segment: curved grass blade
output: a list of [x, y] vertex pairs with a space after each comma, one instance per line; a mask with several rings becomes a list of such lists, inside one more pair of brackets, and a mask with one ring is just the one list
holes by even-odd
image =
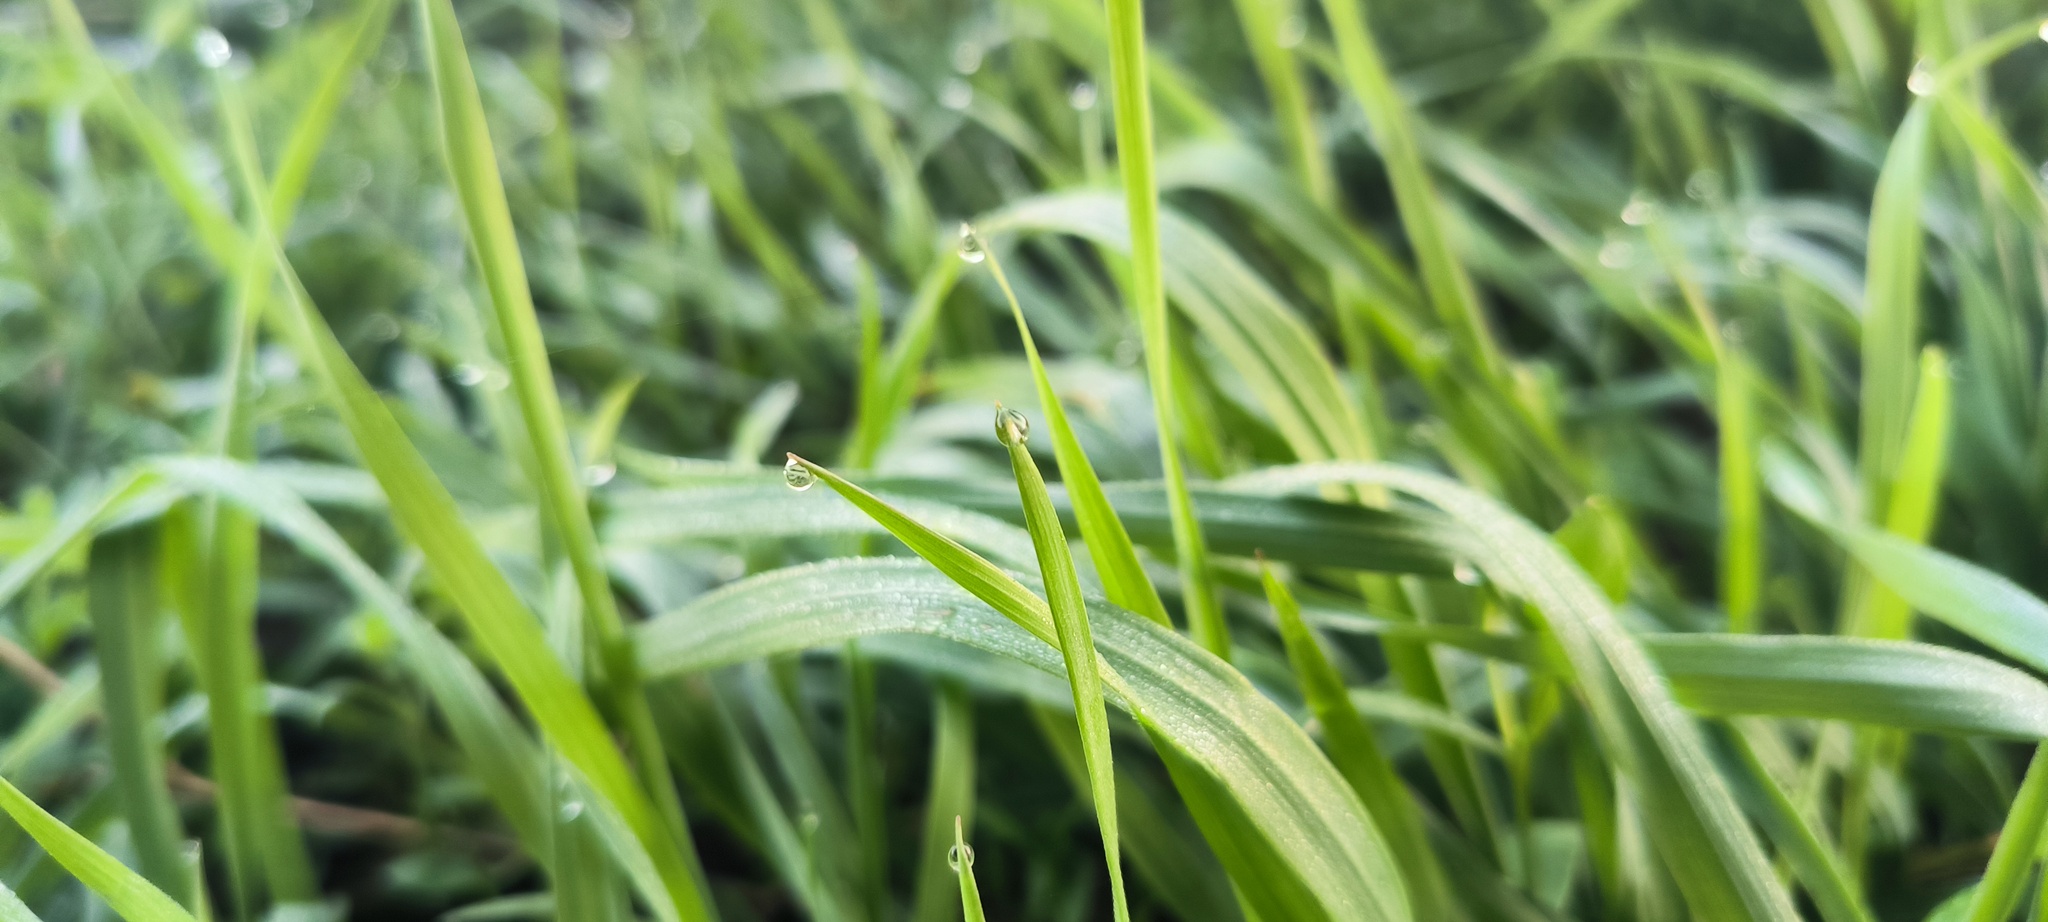
[[1065, 537], [1036, 466], [1027, 451], [1028, 423], [1022, 413], [997, 407], [996, 433], [1007, 450], [1038, 560], [1038, 566], [1072, 692], [1081, 741], [1110, 880], [1113, 913], [1117, 922], [1128, 922], [1129, 914], [1122, 872], [1117, 822], [1115, 774], [1098, 660], [1079, 581]]
[[[934, 730], [924, 824], [911, 922], [950, 922], [956, 917], [952, 910], [955, 882], [944, 861], [958, 847], [966, 817], [971, 817], [975, 801], [975, 728], [972, 701], [956, 683], [941, 684], [934, 705]], [[961, 888], [971, 887], [971, 882], [962, 880]]]
[[[1077, 440], [1038, 351], [1020, 305], [994, 252], [987, 252], [986, 261], [1011, 309], [1048, 425], [1062, 481], [1084, 543], [1102, 581], [1105, 592], [1113, 603], [1148, 617], [1163, 626], [1172, 626], [1163, 604], [1139, 560], [1129, 535], [1108, 499], [1090, 461]], [[972, 238], [974, 231], [963, 224], [962, 233]], [[1057, 530], [1058, 519], [1052, 519], [1052, 527]], [[988, 249], [976, 238], [976, 246]]]
[[965, 922], [987, 922], [973, 871], [974, 856], [971, 848], [965, 843], [962, 818], [956, 815], [954, 819], [954, 830], [953, 845], [948, 858], [958, 876], [959, 890]]
[[1569, 665], [1568, 677], [1585, 700], [1605, 751], [1635, 785], [1657, 819], [1648, 832], [1695, 913], [1709, 917], [1796, 920], [1797, 913], [1704, 750], [1696, 725], [1676, 704], [1641, 644], [1625, 630], [1598, 589], [1551, 539], [1486, 496], [1435, 475], [1390, 465], [1321, 464], [1272, 469], [1232, 481], [1241, 488], [1272, 491], [1343, 482], [1369, 482], [1418, 496], [1450, 514], [1471, 533], [1476, 567], [1508, 594], [1526, 599], [1540, 616]]
[[15, 893], [4, 884], [0, 884], [0, 922], [43, 922], [19, 898]]
[[151, 882], [181, 904], [191, 904], [182, 846], [184, 836], [165, 776], [165, 759], [156, 719], [163, 706], [163, 669], [157, 644], [162, 606], [155, 571], [161, 565], [155, 531], [146, 526], [104, 534], [93, 543], [88, 564], [88, 605], [92, 619], [94, 644], [102, 678], [102, 704], [115, 781], [142, 871]]
[[88, 839], [45, 811], [8, 781], [0, 778], [0, 807], [70, 873], [103, 899], [125, 922], [193, 922], [193, 916], [168, 896]]
[[2034, 862], [2041, 845], [2043, 829], [2048, 827], [2048, 752], [2038, 746], [2024, 780], [2014, 799], [1985, 872], [1969, 904], [1966, 922], [2003, 922], [2009, 918], [2033, 876]]

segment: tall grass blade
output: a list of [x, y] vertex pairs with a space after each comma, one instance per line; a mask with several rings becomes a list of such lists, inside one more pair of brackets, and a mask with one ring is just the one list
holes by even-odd
[[161, 563], [155, 531], [144, 526], [104, 534], [94, 541], [88, 566], [89, 600], [102, 683], [102, 701], [109, 750], [122, 805], [144, 877], [181, 904], [192, 904], [183, 855], [183, 834], [165, 775], [165, 761], [157, 719], [163, 707], [163, 668], [158, 643], [162, 626], [162, 604], [156, 572]]
[[8, 781], [0, 778], [0, 807], [54, 859], [101, 898], [126, 922], [192, 922], [194, 917], [168, 896], [91, 841], [44, 810]]

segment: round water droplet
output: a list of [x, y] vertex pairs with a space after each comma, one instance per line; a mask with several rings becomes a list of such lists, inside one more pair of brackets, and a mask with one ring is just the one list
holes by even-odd
[[1927, 96], [1936, 90], [1936, 81], [1933, 66], [1928, 60], [1923, 58], [1916, 62], [1907, 80], [1907, 88], [1914, 96]]
[[1028, 441], [1030, 424], [1027, 417], [1019, 411], [998, 405], [995, 418], [995, 431], [1000, 442], [1007, 447], [1021, 445]]
[[603, 486], [615, 478], [617, 471], [616, 465], [611, 463], [604, 463], [586, 466], [584, 473], [585, 481], [587, 485], [594, 487]]
[[786, 462], [783, 472], [785, 482], [790, 488], [800, 492], [810, 489], [816, 483], [816, 475], [812, 470], [795, 456], [791, 455]]
[[1461, 584], [1468, 586], [1477, 586], [1482, 583], [1483, 577], [1477, 568], [1469, 562], [1459, 561], [1454, 564], [1452, 575], [1454, 579]]
[[226, 65], [233, 58], [233, 50], [225, 36], [217, 30], [209, 27], [199, 30], [194, 39], [194, 52], [201, 64], [210, 69], [217, 69]]
[[1280, 47], [1290, 49], [1298, 47], [1305, 41], [1308, 31], [1308, 24], [1305, 18], [1299, 15], [1288, 15], [1279, 25], [1276, 36], [1276, 42]]
[[1608, 242], [1598, 251], [1598, 261], [1605, 267], [1615, 269], [1626, 267], [1633, 259], [1633, 247], [1625, 241], [1616, 240]]
[[502, 391], [510, 385], [510, 379], [507, 373], [494, 367], [487, 370], [480, 386], [491, 391]]
[[2037, 34], [2041, 41], [2048, 42], [2048, 20], [2043, 20], [2037, 32]]
[[456, 367], [454, 371], [454, 378], [457, 383], [466, 387], [474, 387], [483, 383], [488, 378], [488, 371], [480, 366], [464, 363]]
[[1738, 260], [1737, 269], [1743, 275], [1750, 278], [1762, 278], [1766, 275], [1767, 264], [1763, 258], [1752, 253], [1744, 256]]
[[950, 78], [942, 87], [938, 99], [945, 108], [956, 111], [964, 111], [971, 105], [974, 95], [973, 87], [965, 81], [957, 78]]
[[1088, 111], [1095, 107], [1097, 100], [1097, 90], [1093, 82], [1081, 81], [1073, 85], [1069, 94], [1069, 104], [1075, 111]]
[[1118, 341], [1113, 350], [1113, 361], [1118, 365], [1124, 367], [1134, 367], [1141, 361], [1143, 354], [1143, 346], [1138, 340], [1130, 338], [1123, 338]]
[[978, 42], [963, 40], [954, 45], [951, 55], [951, 63], [956, 72], [965, 75], [977, 73], [982, 65], [985, 51]]
[[960, 226], [959, 236], [960, 240], [958, 252], [961, 259], [966, 262], [976, 264], [983, 262], [986, 257], [986, 252], [980, 239], [972, 227], [968, 224], [963, 222]]
[[585, 809], [583, 803], [577, 800], [570, 800], [563, 802], [559, 809], [560, 818], [565, 822], [574, 820], [581, 816]]
[[1687, 180], [1685, 187], [1686, 195], [1693, 200], [1704, 202], [1716, 200], [1721, 197], [1723, 186], [1721, 174], [1711, 169], [1701, 169], [1694, 172]]
[[278, 29], [289, 23], [291, 14], [290, 8], [281, 0], [270, 0], [257, 6], [252, 17], [258, 25], [267, 29]]
[[379, 313], [373, 315], [365, 323], [365, 333], [367, 337], [375, 341], [386, 342], [397, 340], [402, 333], [402, 328], [398, 321], [389, 314]]
[[950, 868], [957, 873], [962, 871], [963, 858], [966, 867], [971, 869], [975, 860], [975, 855], [972, 846], [964, 846], [956, 845], [948, 849], [947, 861]]
[[1658, 217], [1658, 205], [1655, 200], [1643, 193], [1636, 192], [1619, 214], [1624, 223], [1633, 226], [1644, 226]]
[[1720, 328], [1720, 334], [1724, 344], [1731, 347], [1741, 345], [1744, 338], [1744, 328], [1740, 320], [1730, 320], [1723, 323]]

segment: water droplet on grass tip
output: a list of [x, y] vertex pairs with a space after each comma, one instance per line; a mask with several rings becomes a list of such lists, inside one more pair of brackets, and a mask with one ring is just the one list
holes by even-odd
[[800, 460], [792, 454], [786, 462], [783, 471], [785, 484], [792, 489], [800, 492], [810, 489], [816, 482], [816, 475]]
[[1720, 198], [1723, 187], [1721, 174], [1711, 169], [1700, 169], [1691, 174], [1686, 183], [1685, 188], [1686, 195], [1693, 200], [1705, 202]]
[[1610, 241], [1599, 250], [1597, 257], [1602, 266], [1612, 269], [1617, 269], [1625, 267], [1632, 261], [1633, 253], [1631, 245], [1624, 241]]
[[571, 800], [563, 803], [559, 809], [560, 819], [565, 822], [577, 819], [584, 811], [584, 806], [581, 801]]
[[1483, 577], [1477, 568], [1469, 562], [1459, 561], [1454, 564], [1452, 574], [1454, 579], [1461, 584], [1468, 586], [1477, 586], [1482, 583]]
[[226, 65], [233, 57], [232, 47], [222, 33], [212, 28], [203, 28], [194, 37], [194, 51], [201, 64], [210, 69], [217, 69]]
[[593, 487], [603, 486], [615, 478], [617, 471], [617, 465], [610, 463], [588, 465], [584, 470], [586, 484]]
[[266, 29], [278, 29], [289, 23], [291, 15], [289, 7], [280, 0], [272, 0], [257, 6], [253, 16], [256, 23]]
[[962, 872], [963, 858], [966, 867], [971, 869], [975, 860], [975, 855], [972, 846], [964, 846], [956, 845], [948, 849], [947, 861], [950, 868], [957, 873]]
[[1075, 83], [1069, 92], [1069, 104], [1075, 111], [1088, 111], [1095, 107], [1097, 100], [1097, 89], [1093, 83], [1085, 81]]
[[980, 239], [972, 227], [968, 224], [963, 222], [960, 226], [959, 236], [960, 240], [958, 252], [961, 259], [966, 262], [976, 264], [983, 262], [986, 257], [986, 252]]
[[1907, 81], [1907, 89], [1915, 96], [1926, 96], [1932, 93], [1936, 87], [1936, 82], [1934, 70], [1930, 62], [1924, 58], [1915, 63]]
[[1006, 446], [1019, 446], [1028, 441], [1030, 424], [1027, 417], [1019, 411], [998, 405], [995, 418], [995, 431], [1000, 442]]
[[952, 50], [951, 61], [953, 67], [959, 74], [972, 74], [978, 72], [982, 65], [984, 57], [984, 50], [978, 42], [964, 40], [957, 43]]
[[489, 374], [481, 366], [465, 363], [454, 368], [454, 378], [457, 383], [466, 387], [472, 387], [482, 384]]

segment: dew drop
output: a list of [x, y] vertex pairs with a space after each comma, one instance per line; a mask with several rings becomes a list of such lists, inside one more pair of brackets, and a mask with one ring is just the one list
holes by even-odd
[[1096, 106], [1098, 94], [1096, 87], [1092, 82], [1080, 81], [1073, 85], [1069, 94], [1069, 104], [1075, 111], [1090, 111]]
[[2048, 162], [2043, 162], [2037, 170], [2037, 174], [2043, 184], [2048, 184]]
[[210, 69], [217, 69], [226, 65], [233, 57], [232, 47], [222, 33], [212, 28], [203, 28], [196, 34], [193, 45], [195, 54], [202, 65]]
[[259, 5], [254, 12], [253, 18], [258, 25], [267, 29], [277, 29], [289, 24], [291, 14], [289, 7], [281, 0], [271, 0]]
[[1118, 340], [1113, 350], [1112, 358], [1115, 363], [1122, 367], [1133, 367], [1139, 363], [1143, 355], [1143, 348], [1140, 342], [1135, 339], [1126, 337]]
[[1611, 269], [1618, 269], [1629, 265], [1633, 257], [1633, 249], [1629, 243], [1617, 240], [1606, 243], [1598, 252], [1598, 261], [1604, 266]]
[[1658, 212], [1658, 205], [1655, 200], [1638, 191], [1633, 195], [1619, 214], [1623, 222], [1631, 226], [1644, 226], [1657, 218]]
[[565, 822], [572, 821], [581, 816], [585, 809], [583, 803], [577, 800], [564, 801], [559, 810], [560, 819]]
[[1461, 584], [1468, 586], [1479, 586], [1483, 580], [1482, 576], [1475, 566], [1466, 561], [1459, 561], [1454, 564], [1452, 574], [1454, 579]]
[[365, 323], [365, 335], [374, 341], [383, 342], [393, 341], [399, 338], [403, 331], [398, 321], [389, 314], [379, 313], [371, 316]]
[[962, 871], [963, 857], [966, 868], [971, 869], [975, 861], [975, 854], [972, 846], [964, 846], [956, 845], [948, 849], [947, 861], [950, 868], [957, 873]]
[[792, 489], [801, 492], [809, 489], [816, 483], [816, 476], [807, 465], [792, 454], [788, 457], [783, 470], [785, 484]]
[[602, 463], [587, 466], [584, 471], [584, 478], [587, 485], [593, 487], [603, 486], [613, 480], [617, 473], [617, 466], [612, 463]]
[[457, 383], [466, 387], [474, 387], [483, 383], [488, 377], [488, 372], [481, 366], [465, 363], [456, 367], [454, 371], [454, 378]]
[[1021, 446], [1029, 440], [1029, 419], [1019, 411], [998, 405], [995, 418], [995, 431], [1000, 442], [1006, 446]]
[[958, 252], [961, 259], [969, 264], [977, 264], [983, 262], [986, 257], [986, 251], [978, 235], [970, 225], [964, 222], [960, 226], [959, 236], [960, 240]]
[[955, 111], [965, 111], [973, 101], [974, 93], [972, 86], [964, 80], [957, 78], [950, 78], [942, 87], [938, 99], [945, 108]]
[[2041, 41], [2048, 42], [2048, 20], [2043, 20], [2037, 32], [2037, 34]]
[[1934, 71], [1930, 62], [1923, 58], [1916, 63], [1909, 75], [1907, 82], [1907, 89], [1914, 95], [1923, 97], [1932, 93], [1936, 87], [1936, 81]]
[[985, 52], [979, 43], [963, 39], [955, 45], [951, 54], [951, 63], [956, 72], [965, 75], [970, 75], [979, 71], [982, 66]]
[[1280, 47], [1290, 49], [1300, 46], [1307, 38], [1308, 26], [1306, 19], [1299, 15], [1288, 15], [1279, 25], [1275, 41]]
[[1737, 263], [1737, 269], [1743, 275], [1750, 278], [1763, 278], [1766, 273], [1766, 263], [1763, 258], [1752, 253], [1741, 257]]
[[1692, 173], [1685, 185], [1686, 195], [1693, 200], [1704, 202], [1720, 199], [1723, 189], [1722, 177], [1717, 171], [1703, 168]]

